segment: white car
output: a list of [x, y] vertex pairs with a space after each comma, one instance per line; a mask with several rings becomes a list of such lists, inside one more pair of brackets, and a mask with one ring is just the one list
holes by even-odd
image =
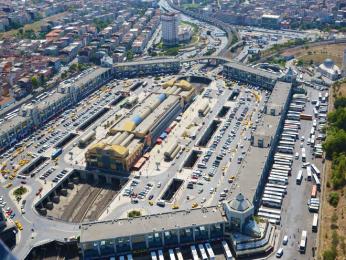
[[283, 248], [279, 248], [276, 254], [277, 259], [278, 258], [282, 258], [281, 257], [283, 254]]
[[287, 245], [288, 243], [288, 237], [286, 234], [283, 238], [283, 242], [282, 240], [283, 245]]

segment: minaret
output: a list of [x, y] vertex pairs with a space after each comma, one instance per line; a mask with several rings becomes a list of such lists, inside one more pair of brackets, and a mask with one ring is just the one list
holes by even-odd
[[343, 57], [342, 72], [342, 77], [346, 77], [346, 47], [344, 50]]

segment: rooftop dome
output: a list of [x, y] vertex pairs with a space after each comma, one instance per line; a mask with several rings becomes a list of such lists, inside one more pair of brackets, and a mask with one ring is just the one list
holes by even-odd
[[335, 65], [334, 64], [333, 60], [332, 60], [328, 58], [324, 61], [324, 65], [327, 67], [331, 68]]
[[251, 206], [249, 201], [245, 199], [244, 195], [241, 193], [239, 193], [236, 197], [235, 199], [230, 202], [230, 207], [235, 210], [240, 211], [245, 211], [247, 209]]

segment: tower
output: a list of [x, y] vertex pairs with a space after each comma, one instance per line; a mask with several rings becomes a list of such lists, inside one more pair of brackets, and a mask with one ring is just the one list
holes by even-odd
[[342, 71], [342, 77], [346, 77], [346, 47], [344, 50], [343, 56]]
[[179, 18], [179, 14], [177, 13], [172, 12], [170, 13], [166, 13], [161, 15], [162, 32], [162, 36], [163, 44], [166, 46], [174, 46], [178, 44], [178, 34]]

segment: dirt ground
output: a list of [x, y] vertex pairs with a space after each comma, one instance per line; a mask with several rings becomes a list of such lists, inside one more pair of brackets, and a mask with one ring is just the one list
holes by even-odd
[[[323, 259], [323, 252], [331, 247], [332, 239], [332, 231], [336, 230], [339, 237], [339, 243], [337, 249], [337, 259], [342, 260], [346, 259], [346, 217], [345, 219], [346, 211], [346, 187], [338, 191], [340, 199], [337, 208], [335, 208], [328, 203], [328, 198], [331, 191], [334, 191], [329, 187], [327, 187], [327, 181], [331, 173], [331, 161], [326, 161], [325, 176], [324, 176], [322, 197], [323, 203], [320, 222], [319, 244], [318, 251], [318, 259]], [[346, 96], [346, 83], [344, 83], [337, 92], [338, 96], [341, 94]], [[333, 110], [334, 97], [330, 94], [330, 102], [329, 111]], [[331, 88], [331, 92], [333, 91]]]
[[343, 53], [346, 48], [346, 43], [341, 43], [343, 44], [334, 44], [317, 46], [306, 48], [303, 47], [298, 49], [289, 50], [284, 52], [283, 55], [293, 55], [298, 59], [308, 62], [313, 59], [314, 64], [319, 64], [323, 62], [326, 58], [329, 58], [333, 60], [336, 64], [338, 66], [341, 68], [343, 56]]

